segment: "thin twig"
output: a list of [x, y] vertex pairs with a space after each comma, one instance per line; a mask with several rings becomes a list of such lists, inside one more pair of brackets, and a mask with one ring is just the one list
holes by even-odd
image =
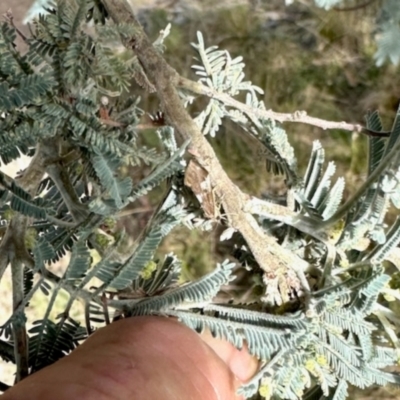
[[[23, 280], [24, 276], [24, 265], [29, 265], [34, 263], [26, 248], [24, 239], [28, 225], [28, 217], [17, 213], [11, 220], [3, 237], [0, 246], [0, 279], [9, 261], [11, 264], [12, 282], [13, 315], [12, 320], [15, 360], [17, 366], [16, 381], [17, 382], [29, 375], [28, 342], [28, 338], [25, 323], [24, 311], [20, 307], [24, 300]], [[35, 154], [30, 163], [22, 175], [15, 180], [17, 184], [32, 196], [36, 193], [37, 188], [44, 175], [46, 162], [55, 154], [44, 144], [42, 143], [37, 146]]]
[[183, 77], [179, 76], [175, 83], [179, 87], [183, 88], [197, 94], [203, 95], [220, 101], [226, 105], [237, 109], [254, 119], [271, 119], [282, 123], [285, 122], [293, 122], [302, 123], [318, 127], [324, 130], [333, 129], [338, 129], [353, 132], [363, 132], [365, 128], [359, 124], [353, 124], [345, 122], [328, 121], [310, 116], [308, 116], [306, 111], [297, 111], [293, 113], [280, 113], [270, 110], [266, 110], [249, 106], [233, 98], [227, 94], [222, 92], [219, 92], [214, 89], [197, 82], [188, 79]]
[[15, 381], [17, 383], [29, 375], [28, 346], [28, 339], [24, 315], [24, 310], [16, 311], [24, 299], [23, 282], [23, 265], [17, 258], [11, 261], [12, 281], [13, 305], [12, 331], [13, 329], [14, 349], [17, 368]]
[[148, 207], [127, 208], [119, 211], [116, 215], [117, 218], [119, 218], [131, 215], [143, 213], [146, 213], [154, 211], [154, 207], [150, 207], [146, 206]]
[[77, 225], [78, 224], [74, 222], [61, 220], [57, 218], [50, 215], [46, 215], [46, 219], [54, 225], [67, 228], [75, 228]]
[[15, 26], [14, 21], [14, 17], [12, 13], [11, 9], [10, 9], [3, 15], [7, 22], [14, 28], [17, 33], [25, 43], [28, 43], [28, 40], [26, 36]]
[[63, 200], [75, 223], [80, 223], [88, 217], [89, 213], [87, 206], [81, 203], [73, 185], [67, 172], [63, 166], [59, 163], [53, 163], [46, 166], [46, 171], [52, 180], [62, 196]]
[[6, 251], [4, 251], [4, 247], [3, 245], [4, 241], [4, 237], [0, 245], [0, 282], [6, 270], [9, 263], [8, 252]]

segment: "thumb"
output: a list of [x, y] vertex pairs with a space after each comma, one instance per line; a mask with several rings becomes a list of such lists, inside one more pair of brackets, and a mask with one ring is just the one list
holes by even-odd
[[[205, 339], [212, 344], [212, 348], [203, 341], [200, 335], [172, 319], [157, 317], [135, 317], [118, 321], [98, 330], [86, 341], [69, 355], [50, 366], [28, 377], [9, 390], [2, 396], [2, 400], [65, 400], [73, 398], [84, 400], [157, 400], [161, 399], [168, 400], [185, 399], [196, 400], [239, 399], [235, 393], [238, 382], [230, 367], [242, 363], [253, 368], [250, 375], [254, 372], [254, 363], [247, 352], [240, 352], [232, 346], [221, 341], [221, 346], [211, 337]], [[222, 358], [217, 354], [221, 350]]]

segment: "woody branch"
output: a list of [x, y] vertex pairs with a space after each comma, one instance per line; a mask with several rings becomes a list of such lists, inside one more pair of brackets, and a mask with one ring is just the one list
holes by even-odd
[[265, 234], [252, 215], [243, 210], [248, 198], [230, 179], [221, 165], [213, 149], [195, 122], [188, 113], [183, 104], [176, 88], [181, 79], [180, 75], [174, 70], [154, 48], [135, 17], [129, 4], [126, 0], [102, 0], [115, 24], [131, 24], [134, 28], [135, 33], [130, 37], [124, 37], [123, 42], [125, 46], [134, 50], [144, 70], [155, 88], [168, 122], [175, 130], [183, 140], [191, 139], [190, 152], [201, 166], [208, 171], [212, 186], [218, 199], [223, 206], [231, 226], [241, 233], [259, 265], [263, 270], [272, 276], [280, 275], [289, 269], [293, 264], [304, 270], [307, 266], [305, 262], [289, 251], [279, 246], [274, 238]]

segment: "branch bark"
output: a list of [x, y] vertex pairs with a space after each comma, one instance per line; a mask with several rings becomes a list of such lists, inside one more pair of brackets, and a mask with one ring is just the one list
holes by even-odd
[[182, 103], [176, 88], [180, 83], [184, 82], [178, 74], [153, 47], [134, 15], [130, 6], [126, 0], [102, 0], [113, 21], [118, 24], [130, 24], [134, 29], [134, 35], [122, 39], [125, 46], [133, 49], [150, 80], [154, 84], [163, 109], [167, 117], [168, 122], [180, 136], [184, 140], [191, 138], [190, 152], [201, 166], [208, 171], [213, 188], [218, 200], [222, 205], [226, 213], [230, 225], [241, 233], [259, 265], [271, 278], [282, 275], [294, 264], [304, 270], [308, 264], [289, 251], [276, 244], [276, 239], [264, 233], [253, 216], [243, 210], [245, 204], [248, 198], [230, 179], [218, 160], [214, 151], [195, 122], [190, 116]]
[[329, 121], [309, 116], [306, 111], [297, 111], [293, 113], [281, 113], [270, 110], [256, 109], [245, 104], [233, 98], [227, 94], [222, 92], [219, 92], [210, 87], [183, 77], [179, 77], [176, 85], [193, 93], [206, 96], [220, 101], [226, 105], [237, 109], [251, 117], [263, 119], [271, 119], [282, 123], [285, 122], [293, 122], [302, 123], [318, 127], [324, 130], [331, 129], [337, 129], [352, 132], [364, 132], [365, 128], [359, 124], [353, 124], [342, 121]]
[[[23, 261], [26, 259], [28, 253], [25, 247], [24, 240], [27, 227], [28, 218], [20, 214], [16, 214], [10, 222], [1, 241], [0, 248], [0, 282], [7, 267], [11, 260], [16, 259]], [[34, 194], [45, 172], [45, 163], [48, 157], [42, 145], [39, 145], [34, 156], [24, 174], [16, 180], [19, 186], [32, 195]]]
[[[11, 263], [12, 279], [13, 313], [12, 323], [14, 343], [14, 350], [17, 367], [16, 378], [16, 383], [23, 379], [29, 374], [28, 351], [28, 338], [26, 328], [25, 319], [20, 307], [24, 299], [23, 281], [24, 275], [23, 270], [26, 258], [31, 258], [25, 246], [24, 240], [28, 226], [29, 218], [20, 214], [18, 214], [13, 217], [8, 226], [0, 245], [0, 280], [8, 264]], [[22, 176], [17, 179], [17, 184], [33, 196], [44, 174], [44, 165], [49, 156], [44, 146], [39, 145], [33, 158], [29, 166]]]

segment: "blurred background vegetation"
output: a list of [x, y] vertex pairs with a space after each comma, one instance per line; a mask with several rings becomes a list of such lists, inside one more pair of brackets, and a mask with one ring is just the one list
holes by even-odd
[[[364, 124], [364, 116], [368, 110], [379, 110], [385, 125], [385, 129], [389, 130], [398, 106], [400, 87], [399, 67], [388, 63], [378, 68], [373, 57], [376, 50], [374, 26], [380, 10], [380, 1], [373, 1], [367, 6], [351, 11], [332, 10], [328, 12], [314, 6], [312, 0], [300, 0], [286, 7], [283, 0], [256, 1], [252, 0], [162, 0], [131, 0], [150, 38], [154, 40], [170, 21], [173, 29], [166, 41], [165, 59], [183, 76], [195, 79], [191, 65], [196, 64], [190, 43], [196, 41], [196, 31], [202, 31], [207, 46], [216, 45], [229, 51], [232, 57], [243, 56], [247, 79], [263, 89], [266, 108], [279, 112], [291, 113], [304, 109], [309, 115], [323, 119]], [[326, 152], [326, 162], [334, 160], [337, 166], [336, 177], [345, 176], [347, 197], [364, 181], [367, 158], [366, 139], [363, 135], [336, 130], [326, 131], [304, 124], [286, 123], [284, 126], [295, 149], [300, 169], [304, 172], [314, 140], [320, 140]], [[285, 192], [283, 178], [268, 174], [256, 143], [233, 124], [225, 124], [217, 136], [210, 139], [229, 175], [245, 192], [259, 196], [263, 193], [280, 195]], [[175, 251], [184, 261], [185, 279], [192, 279], [212, 269], [216, 262], [230, 256], [229, 242], [217, 243], [222, 228], [216, 226], [212, 232], [203, 233], [182, 228], [175, 231], [163, 245], [162, 252]], [[122, 223], [132, 239], [140, 233], [162, 193], [150, 193], [148, 198], [132, 206], [134, 214], [126, 218]], [[33, 0], [1, 0], [0, 14], [11, 8], [19, 26]], [[149, 95], [133, 84], [131, 92], [142, 97], [141, 109], [153, 114], [160, 109], [155, 95]], [[352, 398], [397, 398], [396, 393], [384, 387], [377, 392], [361, 393]], [[131, 173], [133, 177], [147, 175], [151, 166], [142, 166]], [[155, 143], [155, 132], [149, 131], [144, 134], [146, 145]], [[202, 104], [201, 98], [190, 110], [195, 116]], [[25, 25], [21, 30], [28, 32]], [[353, 3], [361, 4], [361, 0]]]

